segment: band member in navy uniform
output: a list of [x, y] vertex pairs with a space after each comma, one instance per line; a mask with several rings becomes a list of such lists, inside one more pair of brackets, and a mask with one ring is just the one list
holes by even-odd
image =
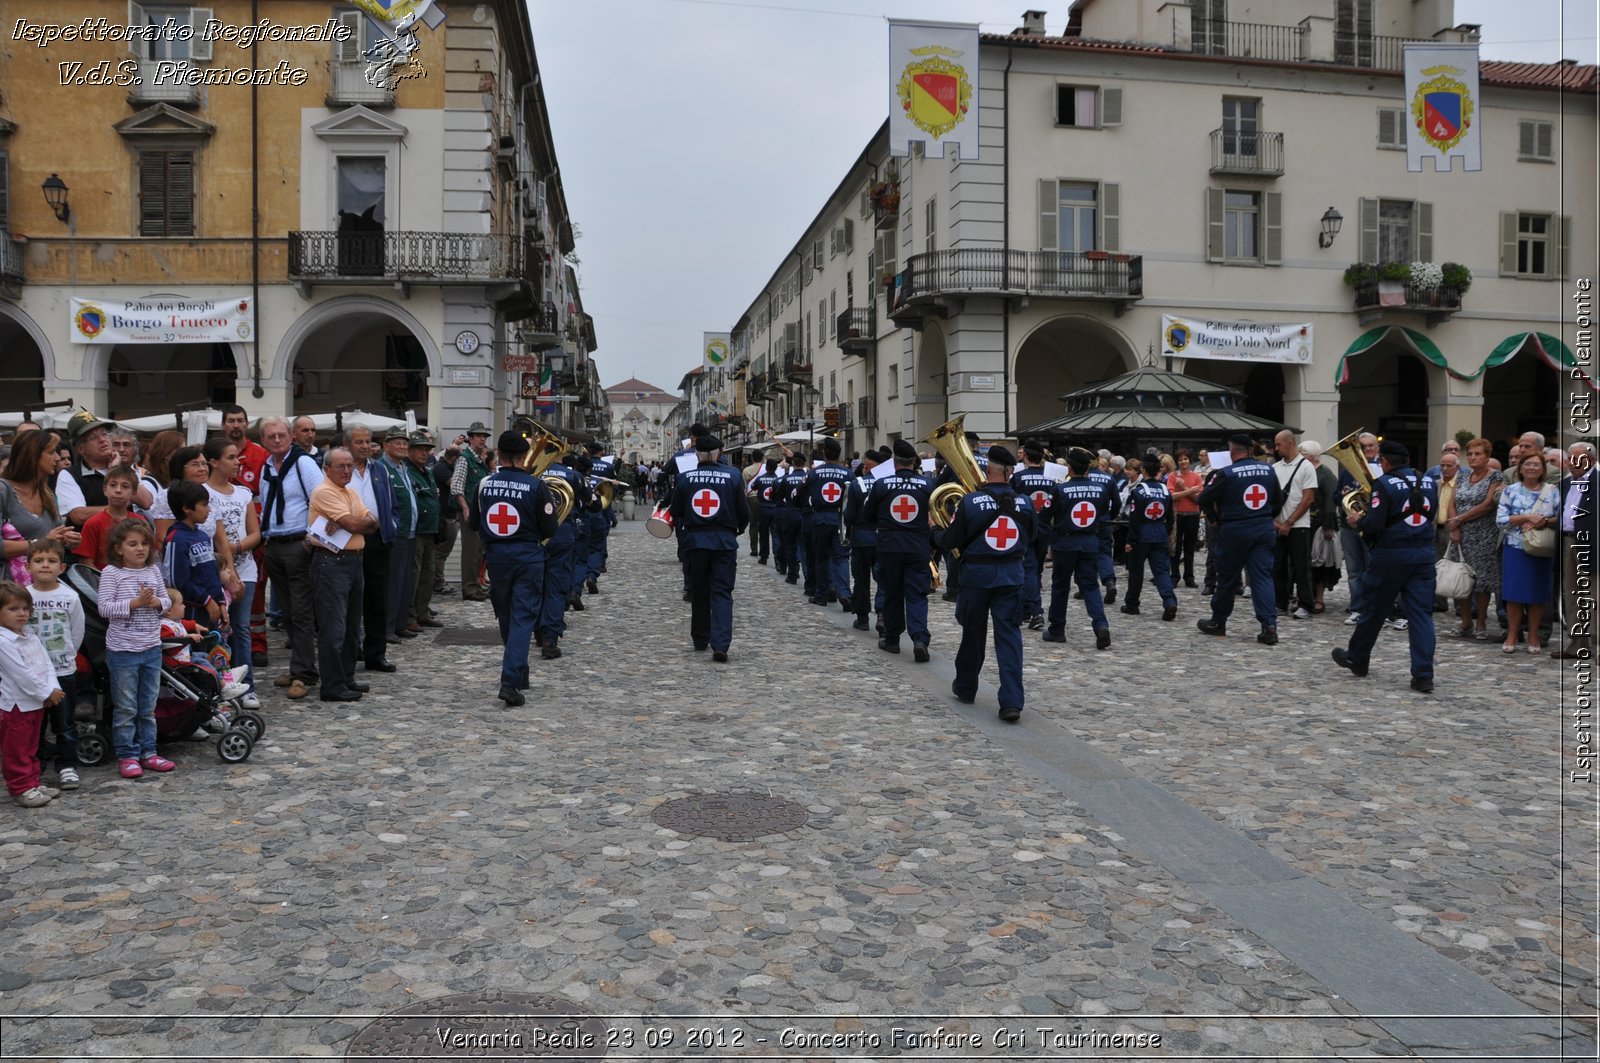
[[930, 544], [930, 500], [934, 484], [918, 472], [917, 450], [906, 440], [896, 440], [891, 450], [896, 472], [873, 483], [862, 514], [877, 527], [877, 576], [883, 596], [882, 625], [879, 649], [898, 654], [901, 635], [908, 632], [913, 642], [915, 658], [919, 663], [929, 661], [928, 598], [931, 591]]
[[1388, 439], [1380, 443], [1379, 458], [1384, 474], [1377, 479], [1366, 513], [1358, 517], [1350, 513], [1346, 524], [1367, 535], [1376, 535], [1366, 576], [1372, 607], [1363, 613], [1347, 647], [1332, 650], [1333, 660], [1359, 677], [1367, 675], [1371, 651], [1386, 617], [1392, 614], [1397, 596], [1406, 618], [1410, 652], [1411, 689], [1424, 693], [1433, 692], [1435, 633], [1432, 610], [1435, 582], [1434, 516], [1438, 508], [1436, 481], [1411, 469], [1405, 445]]
[[778, 461], [777, 457], [766, 458], [764, 470], [751, 479], [748, 490], [752, 505], [753, 520], [757, 525], [758, 564], [767, 565], [771, 552], [771, 534], [777, 507], [773, 500], [773, 489], [778, 477], [776, 472]]
[[[1154, 584], [1164, 606], [1162, 619], [1169, 622], [1176, 617], [1178, 605], [1173, 585], [1169, 540], [1175, 527], [1175, 506], [1164, 477], [1157, 475], [1143, 478], [1129, 490], [1126, 508], [1129, 517], [1127, 556], [1128, 587], [1122, 613], [1138, 615], [1144, 576], [1144, 567], [1148, 558]], [[1145, 458], [1146, 469], [1160, 470], [1159, 455], [1151, 451]]]
[[803, 552], [801, 504], [802, 493], [809, 468], [804, 454], [796, 454], [792, 459], [789, 472], [774, 484], [774, 498], [778, 508], [776, 516], [779, 538], [778, 567], [790, 585], [800, 582], [801, 558]]
[[[672, 454], [667, 460], [663, 469], [665, 478], [664, 497], [670, 500], [674, 494], [676, 477], [679, 473], [677, 461], [681, 457], [695, 454], [694, 441], [706, 434], [706, 428], [699, 421], [690, 426], [686, 447]], [[681, 536], [677, 536], [676, 527], [674, 531], [677, 541], [677, 551], [682, 571], [683, 599], [686, 603], [692, 599], [688, 575], [686, 548]]]
[[840, 523], [851, 478], [848, 468], [840, 463], [841, 445], [837, 439], [825, 438], [820, 445], [824, 461], [810, 471], [802, 499], [803, 520], [809, 514], [806, 542], [811, 561], [812, 604], [825, 606], [835, 600], [842, 601], [845, 611], [849, 612], [850, 555], [840, 536]]
[[562, 656], [558, 641], [566, 631], [565, 613], [569, 600], [574, 551], [577, 540], [577, 524], [582, 518], [582, 480], [574, 470], [565, 464], [559, 462], [551, 465], [544, 474], [548, 477], [562, 477], [573, 490], [575, 502], [572, 511], [545, 544], [546, 553], [542, 597], [543, 601], [537, 633], [544, 659], [556, 659]]
[[1021, 617], [1025, 559], [1033, 531], [1034, 511], [1025, 499], [1020, 505], [1009, 481], [1017, 460], [1006, 447], [995, 445], [988, 450], [985, 486], [964, 496], [944, 537], [945, 547], [960, 554], [962, 577], [955, 617], [963, 630], [956, 658], [956, 676], [951, 688], [959, 700], [969, 704], [975, 700], [991, 616], [994, 623], [994, 644], [1000, 680], [999, 718], [1009, 723], [1019, 720], [1023, 707]]
[[598, 594], [598, 576], [605, 568], [608, 557], [608, 539], [616, 518], [611, 508], [603, 506], [601, 501], [600, 480], [616, 479], [615, 463], [601, 459], [603, 448], [598, 442], [590, 442], [587, 447], [591, 463], [589, 482], [592, 500], [589, 509], [589, 526], [590, 534], [586, 586], [590, 594]]
[[[1114, 554], [1115, 532], [1114, 522], [1120, 513], [1120, 502], [1113, 514], [1112, 519], [1103, 521], [1099, 525], [1099, 559], [1097, 563], [1099, 577], [1103, 590], [1104, 604], [1115, 604], [1117, 597]], [[1088, 479], [1107, 487], [1113, 498], [1120, 498], [1117, 479], [1112, 473], [1096, 466], [1088, 470]]]
[[843, 520], [848, 545], [852, 580], [848, 597], [856, 617], [852, 626], [857, 630], [869, 630], [868, 613], [874, 608], [873, 577], [877, 540], [876, 521], [866, 519], [865, 504], [874, 482], [871, 472], [881, 461], [878, 451], [869, 449], [862, 456], [859, 473], [852, 477], [847, 494]]
[[1211, 600], [1212, 617], [1198, 621], [1199, 630], [1209, 635], [1224, 636], [1242, 571], [1248, 566], [1250, 590], [1256, 617], [1262, 627], [1256, 641], [1266, 645], [1277, 645], [1276, 604], [1273, 570], [1276, 533], [1273, 520], [1281, 505], [1281, 488], [1273, 467], [1253, 457], [1253, 442], [1247, 434], [1239, 433], [1228, 437], [1231, 465], [1211, 473], [1198, 500], [1203, 509], [1215, 503], [1219, 508], [1221, 525], [1216, 546], [1216, 588]]
[[1035, 511], [1035, 532], [1025, 561], [1024, 618], [1030, 630], [1040, 630], [1045, 626], [1041, 582], [1052, 523], [1050, 510], [1057, 484], [1044, 471], [1044, 446], [1036, 440], [1028, 440], [1022, 447], [1023, 466], [1012, 476], [1012, 485], [1019, 498], [1029, 502]]
[[692, 607], [690, 633], [697, 652], [711, 646], [714, 662], [726, 663], [732, 636], [732, 594], [737, 566], [739, 538], [749, 523], [750, 513], [741, 471], [721, 463], [722, 441], [714, 435], [705, 435], [696, 440], [699, 468], [678, 476], [670, 512], [684, 542], [689, 565]]
[[1073, 582], [1079, 590], [1094, 630], [1097, 649], [1108, 649], [1112, 639], [1099, 584], [1101, 531], [1117, 514], [1120, 502], [1107, 480], [1092, 477], [1090, 469], [1096, 455], [1081, 447], [1071, 447], [1066, 454], [1070, 474], [1068, 480], [1057, 485], [1051, 506], [1053, 571], [1047, 630], [1042, 638], [1045, 642], [1065, 643], [1066, 612]]
[[481, 535], [490, 581], [489, 593], [504, 645], [498, 697], [510, 708], [526, 702], [522, 691], [529, 687], [529, 646], [542, 611], [546, 553], [541, 541], [554, 535], [558, 529], [552, 495], [542, 480], [517, 467], [531, 445], [520, 433], [506, 431], [498, 439], [498, 469], [481, 480], [476, 493], [467, 500], [469, 526]]
[[567, 608], [576, 611], [585, 611], [582, 599], [588, 568], [592, 530], [591, 513], [593, 493], [590, 487], [591, 461], [586, 453], [571, 451], [556, 461], [552, 469], [558, 471], [564, 468], [575, 476], [574, 541], [570, 555]]

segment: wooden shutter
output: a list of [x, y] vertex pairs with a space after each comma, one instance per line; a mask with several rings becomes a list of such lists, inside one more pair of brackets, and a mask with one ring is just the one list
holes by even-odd
[[1378, 146], [1386, 148], [1398, 148], [1404, 146], [1404, 118], [1402, 109], [1386, 107], [1381, 107], [1377, 109], [1378, 125]]
[[1058, 188], [1057, 181], [1053, 179], [1042, 179], [1038, 182], [1039, 192], [1039, 250], [1049, 251], [1058, 249]]
[[1552, 219], [1553, 223], [1555, 243], [1554, 271], [1551, 275], [1559, 278], [1567, 276], [1571, 241], [1571, 216], [1560, 216]]
[[[128, 8], [127, 25], [131, 27], [140, 27], [146, 25], [146, 18], [145, 13], [141, 5], [133, 0], [129, 0]], [[128, 44], [128, 50], [134, 55], [141, 58], [147, 57], [149, 53], [147, 43], [137, 35], [131, 35]]]
[[361, 59], [362, 17], [362, 12], [350, 10], [338, 12], [339, 25], [350, 33], [347, 40], [336, 40], [334, 45], [335, 61], [341, 63], [355, 63]]
[[1500, 244], [1499, 273], [1503, 276], [1517, 275], [1518, 269], [1518, 214], [1514, 212], [1500, 212]]
[[850, 219], [844, 219], [842, 229], [842, 237], [843, 249], [846, 254], [852, 253], [853, 249], [853, 238], [854, 222]]
[[1263, 264], [1276, 265], [1282, 263], [1282, 193], [1269, 191], [1263, 194], [1262, 210], [1263, 230]]
[[1101, 246], [1098, 250], [1113, 251], [1120, 251], [1120, 186], [1115, 183], [1102, 183], [1100, 187]]
[[1553, 160], [1553, 136], [1554, 124], [1549, 122], [1539, 122], [1534, 124], [1536, 128], [1535, 143], [1535, 154], [1538, 158], [1546, 160]]
[[1414, 203], [1413, 212], [1413, 237], [1415, 261], [1433, 262], [1433, 204], [1419, 201]]
[[1377, 199], [1363, 198], [1359, 202], [1359, 221], [1360, 225], [1359, 248], [1359, 262], [1373, 263], [1378, 260], [1378, 225], [1379, 205]]
[[213, 42], [205, 38], [204, 31], [213, 17], [213, 9], [196, 7], [189, 10], [192, 35], [189, 45], [191, 58], [198, 61], [210, 61], [213, 57]]
[[1206, 255], [1208, 261], [1221, 262], [1225, 257], [1225, 190], [1218, 188], [1206, 188], [1205, 192], [1206, 234]]
[[1102, 89], [1101, 110], [1101, 127], [1119, 127], [1123, 122], [1123, 89], [1118, 87]]
[[140, 155], [140, 234], [144, 236], [192, 236], [194, 232], [194, 190], [193, 153], [150, 151]]
[[1527, 120], [1518, 122], [1519, 138], [1518, 156], [1524, 158], [1535, 156], [1535, 142], [1536, 138], [1535, 123]]

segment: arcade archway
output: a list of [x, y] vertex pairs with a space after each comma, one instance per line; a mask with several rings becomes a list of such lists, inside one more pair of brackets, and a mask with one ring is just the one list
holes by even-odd
[[1013, 423], [1022, 427], [1046, 422], [1063, 414], [1063, 395], [1102, 380], [1113, 378], [1137, 368], [1137, 357], [1121, 335], [1099, 322], [1086, 318], [1062, 317], [1045, 322], [1024, 339], [1016, 355], [1012, 374], [1016, 407]]
[[1417, 353], [1412, 333], [1395, 328], [1371, 339], [1357, 351], [1347, 353], [1341, 362], [1342, 374], [1339, 383], [1338, 431], [1341, 438], [1358, 428], [1405, 444], [1412, 455], [1428, 455], [1430, 394], [1443, 389], [1443, 381], [1433, 379], [1444, 372]]
[[915, 359], [915, 377], [914, 394], [905, 431], [907, 438], [921, 439], [948, 419], [948, 350], [943, 328], [931, 320], [921, 331]]
[[428, 423], [429, 379], [435, 376], [433, 361], [437, 356], [420, 325], [382, 300], [355, 296], [322, 304], [303, 318], [284, 340], [285, 355], [278, 361], [291, 386], [291, 414], [326, 412], [340, 405], [353, 404], [361, 409], [401, 418], [410, 410], [420, 425]]
[[7, 397], [0, 401], [0, 409], [13, 410], [41, 404], [44, 400], [45, 359], [39, 344], [21, 322], [0, 310], [0, 375], [0, 392]]
[[1496, 450], [1528, 431], [1540, 432], [1549, 440], [1555, 440], [1559, 433], [1559, 412], [1563, 405], [1561, 376], [1534, 334], [1528, 333], [1510, 339], [1490, 356], [1491, 368], [1486, 369], [1483, 379], [1482, 436], [1498, 444]]
[[238, 369], [232, 347], [226, 343], [192, 343], [188, 344], [120, 344], [111, 348], [106, 363], [108, 417], [123, 420], [169, 412], [183, 404], [215, 405], [235, 402]]

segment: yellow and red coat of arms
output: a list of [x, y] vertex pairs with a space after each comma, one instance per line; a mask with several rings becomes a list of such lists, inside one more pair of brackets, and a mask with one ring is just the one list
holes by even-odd
[[958, 57], [962, 53], [936, 46], [913, 50], [912, 54], [925, 57], [908, 64], [903, 70], [896, 89], [901, 105], [914, 126], [936, 139], [951, 131], [965, 119], [971, 104], [972, 86], [965, 67], [942, 56]]
[[1468, 133], [1473, 122], [1474, 103], [1468, 86], [1457, 78], [1465, 71], [1449, 66], [1427, 67], [1422, 73], [1430, 79], [1419, 84], [1411, 102], [1411, 114], [1415, 128], [1427, 143], [1439, 151], [1446, 152], [1457, 145]]

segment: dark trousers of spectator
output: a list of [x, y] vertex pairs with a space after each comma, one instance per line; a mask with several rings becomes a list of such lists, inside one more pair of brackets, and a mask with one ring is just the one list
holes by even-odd
[[[457, 521], [449, 521], [441, 520], [441, 528], [434, 544], [434, 552], [435, 574], [433, 584], [435, 593], [443, 593], [448, 584], [446, 578], [447, 562], [462, 532]], [[463, 542], [463, 554], [466, 546]], [[464, 594], [466, 588], [463, 580]]]
[[63, 768], [78, 769], [78, 729], [75, 714], [77, 683], [76, 672], [57, 676], [57, 682], [64, 694], [63, 698], [54, 706], [41, 711], [45, 718], [40, 730], [39, 759], [41, 764], [45, 761], [47, 731], [54, 738], [54, 764], [58, 771]]
[[317, 671], [316, 650], [316, 610], [310, 570], [311, 560], [304, 538], [290, 540], [269, 540], [266, 551], [267, 573], [272, 586], [285, 606], [285, 625], [290, 645], [290, 676], [307, 683], [313, 682]]
[[387, 578], [386, 594], [388, 613], [388, 630], [397, 634], [407, 626], [414, 588], [413, 560], [416, 543], [415, 537], [397, 538], [391, 547]]
[[1215, 588], [1215, 580], [1214, 561], [1217, 550], [1217, 542], [1220, 531], [1220, 525], [1217, 521], [1206, 520], [1205, 525], [1206, 536], [1205, 553], [1203, 568], [1203, 592], [1207, 595], [1211, 595]]
[[436, 573], [434, 546], [436, 534], [417, 534], [416, 544], [412, 562], [414, 585], [410, 611], [410, 621], [419, 624], [430, 618], [430, 609]]
[[479, 532], [462, 526], [460, 530], [461, 556], [461, 592], [464, 599], [475, 599], [481, 597], [484, 593], [480, 582], [484, 558], [483, 540]]
[[1175, 582], [1179, 578], [1181, 566], [1183, 582], [1191, 587], [1195, 582], [1195, 556], [1198, 546], [1200, 513], [1177, 513], [1175, 525], [1175, 547], [1172, 557], [1172, 575]]
[[1291, 580], [1299, 606], [1309, 611], [1315, 600], [1310, 563], [1312, 528], [1292, 528], [1287, 536], [1279, 536], [1275, 545], [1274, 570], [1274, 581], [1277, 609], [1287, 611]]
[[349, 691], [355, 679], [355, 668], [360, 646], [360, 623], [363, 612], [364, 566], [363, 554], [346, 552], [336, 554], [319, 549], [309, 562], [308, 569], [314, 588], [315, 608], [320, 619], [317, 642], [321, 681], [321, 695], [325, 697]]
[[367, 545], [363, 555], [362, 638], [361, 657], [369, 666], [386, 658], [386, 639], [391, 627], [388, 621], [388, 569], [392, 550], [374, 534], [367, 537]]

